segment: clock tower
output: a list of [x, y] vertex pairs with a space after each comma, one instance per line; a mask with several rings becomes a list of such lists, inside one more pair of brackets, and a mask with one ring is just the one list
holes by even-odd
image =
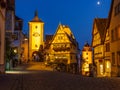
[[34, 54], [36, 55], [38, 50], [39, 50], [40, 46], [43, 46], [44, 44], [44, 23], [40, 18], [39, 20], [38, 13], [36, 10], [35, 13], [33, 20], [32, 19], [29, 23], [29, 55], [28, 53], [29, 57], [28, 55], [29, 59], [32, 59]]

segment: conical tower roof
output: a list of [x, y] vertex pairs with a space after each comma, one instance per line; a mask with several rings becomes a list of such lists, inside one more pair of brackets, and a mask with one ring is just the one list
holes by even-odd
[[33, 20], [29, 21], [32, 22], [44, 22], [40, 19], [39, 19], [38, 15], [38, 11], [36, 9]]

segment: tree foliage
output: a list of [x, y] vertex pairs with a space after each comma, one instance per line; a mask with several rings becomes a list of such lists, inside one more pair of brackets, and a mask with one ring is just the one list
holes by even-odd
[[8, 62], [13, 59], [13, 58], [15, 55], [14, 49], [11, 47], [11, 42], [8, 37], [7, 39], [6, 37], [6, 42], [5, 46], [6, 44], [5, 50], [6, 48], [5, 58], [7, 62]]

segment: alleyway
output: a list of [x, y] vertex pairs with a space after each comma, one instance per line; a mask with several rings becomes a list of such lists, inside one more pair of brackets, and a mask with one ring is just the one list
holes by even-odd
[[79, 75], [69, 74], [70, 73], [56, 72], [51, 70], [53, 69], [49, 68], [43, 68], [45, 67], [43, 63], [36, 63], [38, 64], [32, 62], [26, 65], [22, 65], [14, 69], [14, 71], [8, 72], [6, 73], [8, 74], [0, 75], [0, 90], [119, 90], [120, 88], [120, 78], [99, 78], [87, 77], [83, 77]]

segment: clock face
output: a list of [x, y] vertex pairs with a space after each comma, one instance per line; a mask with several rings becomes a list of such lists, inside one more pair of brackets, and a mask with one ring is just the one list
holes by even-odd
[[37, 32], [34, 32], [33, 35], [35, 37], [39, 37], [41, 35]]
[[32, 49], [37, 49], [35, 50], [39, 49], [40, 43], [40, 36], [39, 32], [35, 31], [32, 33]]

